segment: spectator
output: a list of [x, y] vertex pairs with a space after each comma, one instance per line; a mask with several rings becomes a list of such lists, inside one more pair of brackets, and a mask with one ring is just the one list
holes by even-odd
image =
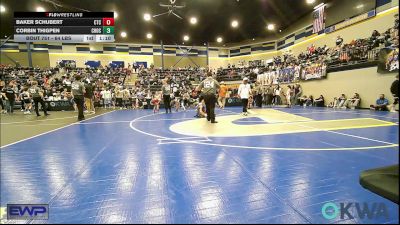
[[311, 95], [306, 99], [305, 106], [313, 106], [314, 102], [313, 96]]
[[346, 97], [345, 94], [341, 94], [341, 96], [337, 98], [337, 99], [334, 103], [333, 109], [334, 108], [339, 108], [343, 107], [346, 101]]
[[293, 91], [292, 86], [288, 85], [287, 87], [286, 96], [287, 106], [290, 107], [291, 107], [292, 103], [291, 103], [293, 92], [294, 94], [294, 89]]
[[317, 107], [324, 107], [325, 105], [325, 103], [323, 95], [319, 95], [321, 96], [317, 98], [314, 100], [314, 105]]
[[361, 100], [361, 99], [358, 93], [355, 93], [353, 97], [346, 100], [342, 107], [344, 109], [348, 108], [353, 109], [359, 108]]
[[281, 98], [282, 90], [280, 86], [279, 87], [279, 83], [278, 86], [277, 84], [274, 90], [274, 101], [273, 99], [274, 105], [281, 105]]
[[263, 91], [262, 87], [259, 82], [256, 82], [256, 84], [254, 88], [255, 103], [256, 103], [255, 105], [259, 108], [263, 107], [262, 106], [262, 97]]
[[388, 110], [388, 106], [389, 104], [388, 99], [385, 98], [384, 94], [381, 94], [377, 100], [376, 99], [376, 104], [374, 105], [370, 105], [370, 108], [371, 110], [386, 111]]
[[264, 96], [265, 94], [265, 101], [267, 106], [272, 106], [273, 100], [273, 87], [270, 85], [268, 85], [265, 89]]
[[223, 81], [219, 84], [221, 84], [220, 87], [218, 95], [218, 103], [221, 109], [224, 109], [225, 107], [227, 91], [228, 90], [227, 86], [226, 86], [224, 81]]
[[337, 36], [336, 42], [336, 46], [339, 47], [341, 47], [343, 42], [343, 38], [341, 36]]
[[10, 83], [12, 84], [7, 85], [9, 86], [7, 87], [2, 90], [2, 94], [6, 102], [6, 107], [5, 107], [7, 112], [12, 113], [10, 114], [14, 113], [14, 107], [17, 96], [17, 94], [14, 89], [14, 84]]
[[[300, 85], [301, 84], [296, 84], [294, 90], [294, 99], [293, 104], [296, 105], [298, 104], [298, 98], [300, 97], [302, 93], [302, 89]], [[302, 105], [301, 103], [300, 105]]]
[[308, 98], [305, 94], [303, 97], [299, 97], [298, 100], [300, 105], [302, 106], [306, 106], [306, 102]]

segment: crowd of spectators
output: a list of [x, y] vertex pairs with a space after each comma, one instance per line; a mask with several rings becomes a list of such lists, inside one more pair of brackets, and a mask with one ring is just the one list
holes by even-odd
[[[218, 80], [230, 81], [233, 80], [240, 80], [246, 77], [253, 81], [261, 74], [268, 77], [266, 85], [277, 84], [292, 83], [301, 79], [306, 80], [307, 68], [312, 67], [316, 68], [320, 67], [333, 66], [340, 64], [352, 62], [362, 62], [366, 60], [377, 60], [379, 49], [385, 47], [393, 47], [398, 48], [399, 44], [398, 15], [396, 13], [394, 26], [382, 33], [377, 30], [372, 31], [371, 37], [365, 38], [353, 39], [346, 43], [342, 36], [337, 36], [335, 45], [334, 47], [322, 46], [316, 46], [312, 44], [304, 51], [295, 56], [290, 49], [281, 56], [274, 57], [272, 62], [267, 63], [264, 65], [253, 65], [250, 61], [246, 67], [246, 63], [240, 62], [238, 67], [229, 64], [227, 68], [221, 68], [217, 71], [217, 75]], [[327, 74], [323, 72], [319, 74], [322, 77]]]

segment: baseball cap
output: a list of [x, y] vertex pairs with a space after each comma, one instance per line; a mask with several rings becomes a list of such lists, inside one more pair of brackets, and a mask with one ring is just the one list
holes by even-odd
[[242, 80], [244, 81], [248, 81], [248, 78], [246, 77]]

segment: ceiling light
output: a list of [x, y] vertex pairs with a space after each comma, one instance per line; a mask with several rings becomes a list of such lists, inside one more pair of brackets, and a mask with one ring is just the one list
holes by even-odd
[[184, 41], [188, 41], [189, 40], [189, 36], [188, 35], [184, 35], [183, 39]]
[[6, 9], [3, 5], [0, 5], [0, 12], [3, 13], [7, 10]]
[[150, 21], [151, 19], [151, 15], [149, 13], [145, 13], [143, 17], [145, 21]]
[[190, 22], [190, 23], [194, 25], [194, 24], [198, 24], [196, 23], [198, 22], [196, 17], [191, 17]]
[[357, 4], [356, 8], [359, 9], [363, 8], [365, 6], [362, 4], [358, 5]]
[[279, 30], [279, 32], [282, 32], [282, 30]]
[[36, 11], [39, 12], [45, 12], [46, 10], [42, 7], [40, 6], [36, 8]]
[[146, 37], [148, 38], [146, 39], [152, 39], [153, 35], [151, 33], [147, 33]]
[[120, 33], [121, 37], [125, 38], [126, 36], [127, 38], [127, 33], [123, 31], [123, 32]]
[[275, 25], [273, 24], [268, 24], [267, 29], [271, 31], [275, 29]]
[[251, 39], [254, 41], [255, 39], [256, 38]]
[[218, 43], [220, 43], [224, 40], [223, 39], [222, 37], [218, 37], [217, 40]]
[[117, 19], [118, 17], [118, 13], [116, 12], [114, 12], [114, 19]]
[[231, 22], [231, 26], [234, 28], [238, 27], [239, 23], [237, 20], [235, 20]]
[[306, 3], [309, 4], [314, 4], [316, 0], [306, 0]]

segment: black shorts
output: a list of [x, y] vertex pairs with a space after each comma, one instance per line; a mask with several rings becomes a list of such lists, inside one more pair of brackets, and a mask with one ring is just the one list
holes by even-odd
[[23, 100], [24, 104], [30, 104], [31, 102], [31, 100], [29, 99], [25, 99], [27, 100]]

